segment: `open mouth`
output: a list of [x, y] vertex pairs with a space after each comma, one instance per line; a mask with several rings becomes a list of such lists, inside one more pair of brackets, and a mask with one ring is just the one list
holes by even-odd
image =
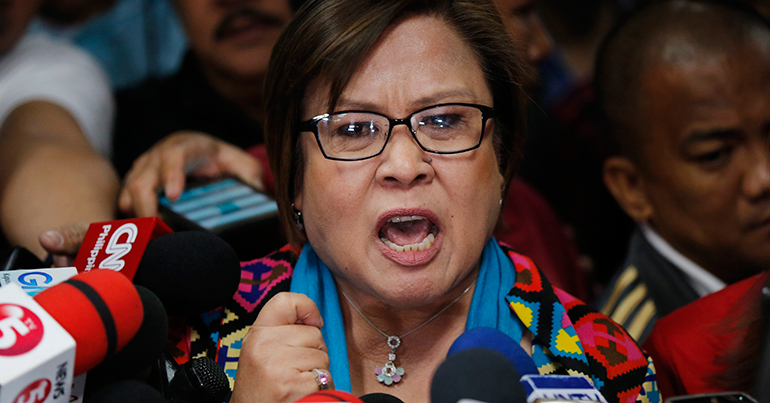
[[391, 249], [397, 252], [403, 252], [422, 251], [431, 247], [435, 241], [439, 231], [438, 226], [424, 216], [410, 215], [412, 216], [398, 216], [390, 217], [380, 230], [379, 235], [380, 240]]

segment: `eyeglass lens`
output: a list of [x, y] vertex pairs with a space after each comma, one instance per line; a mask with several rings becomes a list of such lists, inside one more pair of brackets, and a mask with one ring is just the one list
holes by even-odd
[[[409, 117], [408, 125], [418, 142], [425, 150], [448, 153], [462, 151], [475, 147], [478, 143], [482, 132], [483, 118], [482, 111], [475, 107], [464, 105], [442, 105], [416, 112]], [[322, 148], [328, 156], [335, 158], [350, 159], [357, 159], [369, 157], [378, 154], [384, 147], [392, 129], [389, 117], [369, 112], [344, 112], [331, 115], [317, 122], [318, 133]]]

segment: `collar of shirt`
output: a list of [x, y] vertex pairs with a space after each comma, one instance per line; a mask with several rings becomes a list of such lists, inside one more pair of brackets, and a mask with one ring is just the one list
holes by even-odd
[[647, 224], [640, 224], [641, 231], [646, 240], [652, 245], [655, 250], [677, 267], [687, 276], [689, 283], [700, 297], [720, 290], [726, 286], [726, 283], [701, 267], [694, 262], [677, 251]]

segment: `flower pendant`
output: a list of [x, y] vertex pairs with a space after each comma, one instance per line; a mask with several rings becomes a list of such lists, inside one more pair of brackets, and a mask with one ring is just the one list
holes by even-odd
[[383, 368], [379, 366], [375, 368], [375, 373], [379, 382], [389, 386], [400, 381], [405, 372], [404, 368], [400, 367], [398, 368], [394, 365], [392, 361], [388, 361]]

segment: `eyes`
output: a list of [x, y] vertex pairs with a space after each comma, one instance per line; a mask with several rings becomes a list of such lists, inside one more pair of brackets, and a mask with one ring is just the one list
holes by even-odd
[[[337, 122], [337, 127], [331, 131], [335, 136], [351, 138], [375, 136], [383, 135], [387, 134], [389, 121], [381, 119], [374, 119], [370, 116], [351, 116], [349, 120]], [[417, 131], [432, 135], [442, 132], [449, 132], [458, 130], [467, 124], [465, 117], [460, 114], [436, 114], [434, 115], [420, 116], [418, 121], [412, 121], [412, 126]]]
[[693, 156], [693, 160], [697, 163], [707, 168], [715, 168], [726, 165], [734, 151], [735, 147], [732, 145], [718, 145], [717, 148], [712, 150], [702, 150]]
[[710, 132], [692, 134], [685, 142], [682, 148], [685, 158], [706, 170], [717, 170], [725, 168], [735, 161], [740, 161], [748, 156], [758, 147], [770, 149], [769, 137], [766, 131], [762, 136], [761, 141], [756, 141], [742, 131], [738, 130], [719, 130]]

